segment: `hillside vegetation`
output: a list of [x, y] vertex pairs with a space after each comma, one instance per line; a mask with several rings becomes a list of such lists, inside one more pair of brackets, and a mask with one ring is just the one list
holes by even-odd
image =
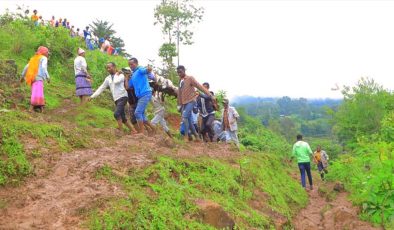
[[[119, 140], [114, 137], [113, 102], [108, 92], [94, 102], [82, 107], [77, 106], [78, 99], [74, 96], [75, 87], [74, 83], [73, 60], [78, 47], [84, 47], [84, 43], [76, 38], [70, 38], [69, 33], [61, 28], [35, 27], [31, 22], [21, 19], [14, 19], [8, 15], [2, 15], [0, 19], [0, 60], [15, 60], [19, 73], [39, 45], [46, 45], [51, 53], [49, 59], [49, 72], [51, 76], [51, 83], [45, 85], [46, 109], [45, 114], [27, 113], [30, 91], [27, 86], [19, 84], [19, 78], [1, 77], [0, 82], [1, 115], [0, 120], [1, 141], [0, 154], [0, 212], [12, 209], [14, 202], [18, 202], [18, 192], [6, 192], [15, 190], [20, 192], [21, 197], [30, 191], [22, 189], [39, 179], [44, 180], [57, 173], [56, 166], [58, 161], [73, 162], [74, 157], [92, 154], [106, 149], [121, 148], [124, 143], [133, 142], [132, 146], [123, 147], [126, 155], [133, 159], [134, 155], [141, 154], [151, 162], [146, 166], [138, 168], [118, 162], [111, 164], [103, 159], [101, 164], [88, 176], [95, 183], [104, 183], [121, 188], [121, 195], [113, 194], [91, 203], [82, 208], [71, 209], [78, 221], [72, 223], [84, 227], [95, 229], [128, 229], [133, 228], [156, 229], [211, 229], [214, 225], [205, 220], [198, 201], [211, 202], [220, 206], [237, 227], [242, 229], [259, 228], [292, 227], [291, 220], [295, 213], [307, 204], [307, 194], [291, 176], [292, 172], [287, 160], [290, 146], [285, 139], [268, 130], [257, 120], [242, 112], [240, 124], [241, 152], [230, 146], [224, 147], [219, 144], [201, 147], [202, 144], [184, 144], [177, 137], [172, 144], [156, 147], [163, 141], [168, 142], [161, 137], [133, 140], [134, 136], [126, 136]], [[106, 75], [104, 64], [112, 60], [119, 66], [126, 66], [128, 61], [120, 57], [109, 56], [98, 51], [93, 51], [86, 54], [89, 69], [94, 79], [93, 88], [97, 88]], [[169, 118], [178, 122], [170, 122], [173, 130], [178, 129], [179, 114], [169, 113]], [[174, 100], [168, 99], [169, 111], [174, 111]], [[2, 219], [9, 224], [19, 216]], [[75, 167], [84, 167], [85, 161], [80, 161]], [[49, 218], [41, 227], [51, 223]], [[30, 206], [26, 204], [22, 206], [27, 210]], [[64, 199], [64, 195], [55, 199]], [[64, 179], [58, 177], [59, 183]], [[41, 196], [35, 199], [44, 200]]]

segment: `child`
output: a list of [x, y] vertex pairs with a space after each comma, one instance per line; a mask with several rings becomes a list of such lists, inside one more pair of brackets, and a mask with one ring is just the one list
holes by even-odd
[[151, 100], [153, 107], [155, 116], [154, 117], [151, 121], [151, 124], [155, 126], [159, 123], [160, 123], [167, 135], [171, 138], [172, 138], [172, 134], [171, 134], [164, 117], [165, 115], [165, 111], [164, 102], [157, 91], [152, 91], [152, 96]]
[[327, 170], [329, 157], [328, 157], [327, 153], [323, 150], [321, 150], [321, 146], [317, 146], [317, 148], [313, 155], [314, 164], [315, 163], [316, 163], [322, 180], [324, 180], [324, 174], [327, 174], [328, 172]]

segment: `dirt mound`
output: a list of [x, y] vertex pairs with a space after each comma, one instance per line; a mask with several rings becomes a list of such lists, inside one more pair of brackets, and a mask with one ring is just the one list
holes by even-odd
[[[206, 156], [218, 158], [225, 158], [239, 155], [239, 153], [232, 151], [230, 146], [216, 144], [190, 143], [186, 145], [181, 145], [162, 143], [166, 139], [159, 135], [150, 137], [125, 135], [115, 142], [115, 146], [97, 146], [97, 149], [79, 150], [69, 153], [63, 153], [57, 154], [52, 151], [42, 151], [42, 156], [33, 162], [35, 170], [34, 176], [29, 178], [25, 185], [15, 188], [0, 188], [0, 202], [4, 204], [0, 211], [0, 228], [11, 229], [67, 229], [80, 228], [87, 211], [96, 206], [103, 200], [124, 195], [121, 188], [95, 177], [96, 172], [104, 166], [108, 165], [117, 173], [127, 175], [129, 169], [145, 167], [153, 163], [155, 155], [168, 155], [182, 157], [191, 157]], [[26, 147], [27, 152], [37, 149], [39, 144], [32, 139], [28, 142], [31, 147]]]
[[308, 230], [325, 229], [329, 230], [334, 229], [352, 229], [363, 230], [382, 229], [374, 227], [369, 223], [359, 220], [358, 216], [359, 210], [350, 203], [347, 199], [347, 193], [343, 192], [337, 193], [334, 189], [335, 185], [330, 183], [324, 184], [315, 175], [315, 186], [314, 190], [308, 190], [309, 200], [309, 205], [298, 214], [293, 220], [293, 224], [296, 230]]
[[146, 154], [133, 151], [129, 151], [129, 146], [126, 137], [117, 143], [117, 146], [90, 150], [83, 150], [62, 154], [54, 165], [46, 178], [31, 178], [26, 185], [18, 188], [8, 188], [0, 191], [0, 195], [6, 203], [6, 207], [0, 210], [0, 227], [7, 229], [70, 229], [78, 227], [81, 221], [83, 212], [99, 201], [108, 198], [116, 196], [123, 196], [121, 189], [115, 185], [111, 185], [95, 178], [95, 172], [106, 164], [113, 168], [121, 170], [128, 168], [145, 167], [153, 162]]
[[196, 204], [199, 209], [199, 213], [197, 217], [196, 218], [200, 220], [202, 222], [206, 224], [208, 224], [215, 227], [215, 228], [222, 229], [234, 229], [235, 223], [233, 219], [226, 213], [220, 205], [212, 201], [198, 199], [200, 200], [196, 200]]

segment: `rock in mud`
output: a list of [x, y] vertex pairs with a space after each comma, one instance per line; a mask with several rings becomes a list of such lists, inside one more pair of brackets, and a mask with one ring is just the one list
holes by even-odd
[[197, 219], [206, 224], [208, 224], [216, 228], [221, 229], [234, 229], [235, 225], [235, 223], [233, 219], [226, 213], [220, 205], [212, 201], [206, 200], [202, 200], [198, 199], [200, 200], [196, 200], [196, 204], [200, 210]]
[[344, 192], [345, 190], [344, 185], [342, 183], [338, 182], [334, 185], [334, 186], [333, 190], [339, 192]]

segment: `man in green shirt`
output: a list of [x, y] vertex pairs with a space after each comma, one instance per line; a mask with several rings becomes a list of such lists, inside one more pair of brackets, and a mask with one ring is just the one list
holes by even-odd
[[301, 183], [304, 188], [306, 187], [306, 183], [305, 172], [306, 171], [308, 178], [310, 189], [313, 190], [312, 178], [311, 174], [310, 163], [310, 157], [313, 153], [308, 143], [303, 141], [302, 140], [303, 136], [299, 134], [298, 136], [297, 134], [297, 142], [293, 145], [293, 149], [292, 154], [296, 157], [301, 176]]

